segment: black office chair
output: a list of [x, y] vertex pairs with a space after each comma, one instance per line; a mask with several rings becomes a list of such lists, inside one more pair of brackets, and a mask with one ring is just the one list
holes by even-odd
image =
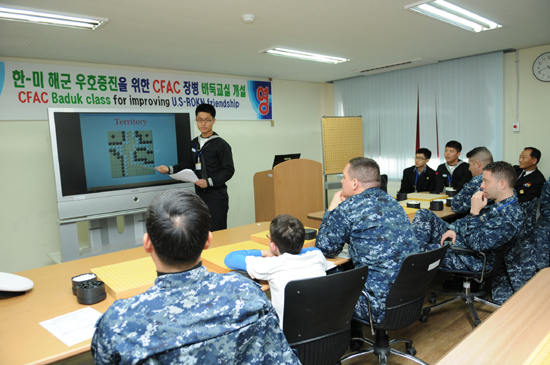
[[387, 193], [388, 178], [387, 174], [382, 174], [381, 176], [380, 174], [381, 180], [381, 184], [380, 189]]
[[[420, 315], [428, 286], [435, 275], [448, 249], [448, 244], [435, 250], [416, 254], [412, 254], [406, 257], [395, 281], [390, 290], [386, 303], [385, 319], [380, 323], [373, 323], [372, 316], [367, 320], [354, 317], [353, 319], [371, 328], [371, 332], [375, 337], [375, 341], [365, 338], [353, 338], [354, 341], [360, 341], [370, 344], [371, 348], [355, 352], [347, 355], [341, 359], [342, 362], [365, 354], [372, 353], [377, 356], [381, 365], [387, 365], [387, 356], [391, 353], [410, 359], [420, 364], [428, 365], [416, 356], [416, 350], [412, 345], [413, 341], [406, 339], [396, 339], [389, 341], [388, 331], [396, 330], [407, 327], [416, 321]], [[406, 354], [391, 347], [400, 342], [406, 342]]]
[[351, 320], [354, 309], [366, 281], [368, 272], [367, 266], [322, 277], [292, 281], [286, 285], [283, 321], [283, 331], [291, 347], [296, 350], [302, 365], [329, 365], [340, 364], [339, 359], [346, 351], [350, 342], [350, 336]]
[[[516, 235], [499, 248], [495, 250], [487, 251], [476, 251], [471, 249], [460, 247], [450, 246], [451, 250], [481, 257], [483, 260], [483, 266], [481, 271], [477, 272], [472, 271], [456, 270], [441, 268], [441, 272], [449, 273], [456, 277], [462, 278], [463, 282], [463, 291], [459, 293], [440, 292], [436, 291], [432, 292], [428, 301], [434, 305], [424, 308], [421, 316], [419, 320], [425, 324], [428, 320], [428, 315], [432, 310], [451, 303], [458, 300], [463, 300], [469, 307], [474, 318], [475, 326], [479, 325], [481, 322], [474, 305], [474, 301], [481, 302], [486, 304], [495, 308], [501, 307], [487, 300], [488, 295], [483, 284], [489, 279], [497, 274], [504, 266], [504, 259], [507, 251], [516, 240]], [[486, 255], [491, 252], [496, 253], [495, 262], [490, 270], [486, 270]], [[437, 295], [453, 295], [454, 297], [435, 305]], [[471, 281], [481, 284], [477, 292], [471, 292]]]

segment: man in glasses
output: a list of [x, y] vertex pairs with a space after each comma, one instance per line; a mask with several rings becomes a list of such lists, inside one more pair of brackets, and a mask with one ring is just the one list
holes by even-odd
[[164, 174], [168, 173], [173, 174], [185, 169], [192, 169], [199, 179], [195, 183], [195, 191], [208, 206], [211, 217], [211, 231], [227, 229], [227, 216], [229, 200], [226, 183], [234, 175], [234, 167], [231, 146], [212, 130], [215, 122], [216, 110], [211, 104], [200, 104], [195, 110], [197, 126], [201, 134], [191, 141], [191, 153], [187, 161], [181, 161], [173, 166], [159, 166], [155, 169]]
[[425, 148], [421, 148], [416, 151], [415, 158], [415, 165], [403, 170], [403, 177], [401, 181], [400, 193], [412, 193], [428, 191], [429, 192], [435, 190], [435, 185], [436, 181], [435, 176], [435, 171], [427, 165], [431, 157], [431, 151]]

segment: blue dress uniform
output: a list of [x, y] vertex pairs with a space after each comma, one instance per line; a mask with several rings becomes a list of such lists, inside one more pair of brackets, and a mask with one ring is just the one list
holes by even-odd
[[[446, 223], [429, 210], [422, 209], [417, 212], [413, 221], [413, 228], [422, 249], [427, 251], [440, 247], [440, 241], [443, 234], [448, 230], [456, 231], [457, 237], [455, 244], [458, 247], [464, 247], [480, 251], [493, 250], [498, 248], [519, 233], [523, 225], [524, 215], [520, 206], [517, 201], [517, 196], [515, 195], [497, 203], [492, 203], [483, 208], [478, 216], [468, 216], [458, 220], [451, 224]], [[484, 262], [480, 257], [454, 252], [449, 250], [441, 267], [450, 269], [480, 271]], [[490, 269], [494, 263], [496, 254], [486, 253], [487, 260], [486, 269]], [[500, 289], [498, 283], [493, 282], [493, 300], [495, 291]]]
[[454, 212], [461, 214], [467, 214], [470, 212], [471, 204], [471, 199], [473, 195], [477, 192], [481, 190], [481, 184], [483, 179], [481, 174], [474, 177], [467, 183], [463, 187], [452, 199], [451, 207]]
[[[316, 241], [316, 246], [328, 257], [335, 257], [342, 251], [344, 244], [348, 243], [350, 257], [355, 267], [369, 266], [365, 289], [371, 304], [373, 320], [380, 323], [385, 317], [386, 300], [388, 293], [396, 278], [405, 257], [419, 251], [418, 243], [411, 228], [410, 221], [404, 210], [396, 200], [385, 192], [378, 188], [371, 188], [348, 198], [338, 205], [336, 209], [325, 213]], [[355, 315], [365, 319], [369, 318], [367, 299], [361, 295], [355, 309]]]
[[255, 283], [238, 274], [220, 274], [210, 273], [201, 266], [188, 271], [160, 276], [155, 280], [155, 285], [144, 293], [128, 299], [117, 300], [98, 320], [91, 347], [96, 364], [274, 364], [301, 364], [290, 348], [279, 325], [276, 313], [266, 296]]

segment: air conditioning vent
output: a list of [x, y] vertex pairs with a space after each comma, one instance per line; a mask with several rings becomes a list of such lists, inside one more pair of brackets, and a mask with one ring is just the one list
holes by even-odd
[[438, 61], [427, 59], [419, 58], [417, 59], [409, 60], [380, 66], [363, 69], [352, 71], [352, 73], [373, 74], [392, 71], [402, 69], [414, 67], [429, 64], [435, 63]]

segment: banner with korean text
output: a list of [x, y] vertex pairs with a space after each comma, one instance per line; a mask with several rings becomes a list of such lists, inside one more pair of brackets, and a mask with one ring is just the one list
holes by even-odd
[[243, 79], [223, 78], [164, 73], [158, 73], [48, 64], [0, 61], [0, 120], [47, 120], [47, 108], [108, 108], [114, 111], [118, 108], [142, 110], [170, 110], [187, 111], [193, 115], [195, 107], [202, 103], [212, 104], [217, 110], [217, 120], [273, 120], [271, 81], [255, 81]]

